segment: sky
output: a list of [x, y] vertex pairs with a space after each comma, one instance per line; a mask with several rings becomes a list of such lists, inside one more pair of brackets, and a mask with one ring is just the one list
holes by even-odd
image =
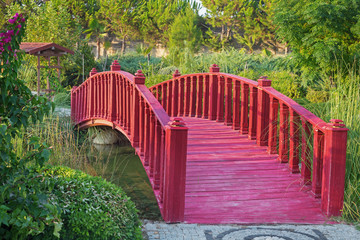
[[199, 13], [200, 17], [201, 16], [205, 15], [206, 11], [207, 10], [203, 7], [202, 6], [201, 0], [195, 0], [195, 2], [199, 3], [201, 6]]

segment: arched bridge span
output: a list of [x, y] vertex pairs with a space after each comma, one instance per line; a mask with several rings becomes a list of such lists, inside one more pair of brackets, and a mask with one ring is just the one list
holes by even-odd
[[106, 125], [117, 129], [127, 136], [140, 158], [150, 180], [164, 220], [168, 222], [211, 223], [322, 223], [328, 220], [328, 216], [340, 216], [343, 205], [347, 130], [341, 120], [332, 120], [328, 124], [292, 100], [271, 87], [271, 81], [264, 77], [256, 81], [221, 72], [217, 65], [211, 66], [209, 73], [182, 75], [176, 71], [171, 79], [147, 89], [144, 76], [139, 70], [135, 75], [122, 71], [116, 60], [111, 67], [111, 71], [98, 73], [93, 69], [88, 80], [72, 90], [72, 117], [76, 125], [83, 128], [95, 125]]

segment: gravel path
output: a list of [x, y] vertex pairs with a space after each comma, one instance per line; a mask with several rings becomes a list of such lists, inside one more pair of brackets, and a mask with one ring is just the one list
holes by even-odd
[[234, 240], [360, 240], [360, 232], [353, 226], [343, 224], [325, 225], [253, 225], [249, 226], [229, 225], [211, 225], [189, 224], [167, 224], [163, 222], [156, 222], [147, 220], [143, 220], [143, 227], [144, 239], [151, 240]]

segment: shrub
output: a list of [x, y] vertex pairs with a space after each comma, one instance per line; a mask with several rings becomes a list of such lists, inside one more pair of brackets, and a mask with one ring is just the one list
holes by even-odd
[[60, 92], [62, 93], [57, 93], [54, 97], [53, 101], [57, 107], [70, 107], [71, 103], [71, 96], [70, 92]]
[[[60, 234], [60, 239], [142, 239], [140, 227], [140, 223], [134, 203], [126, 196], [122, 189], [98, 177], [93, 177], [82, 172], [65, 167], [50, 167], [39, 170], [46, 178], [45, 183], [54, 186], [53, 190], [48, 193], [50, 200], [54, 205], [58, 205], [61, 210], [61, 217], [63, 224]], [[56, 239], [49, 229], [41, 235], [36, 236], [37, 239]]]

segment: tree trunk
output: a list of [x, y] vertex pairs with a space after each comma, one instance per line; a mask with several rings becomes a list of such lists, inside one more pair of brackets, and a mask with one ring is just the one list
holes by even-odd
[[126, 36], [124, 36], [122, 41], [121, 54], [122, 55], [124, 55], [126, 46]]
[[100, 39], [98, 39], [97, 42], [97, 55], [96, 59], [99, 59], [100, 57]]

